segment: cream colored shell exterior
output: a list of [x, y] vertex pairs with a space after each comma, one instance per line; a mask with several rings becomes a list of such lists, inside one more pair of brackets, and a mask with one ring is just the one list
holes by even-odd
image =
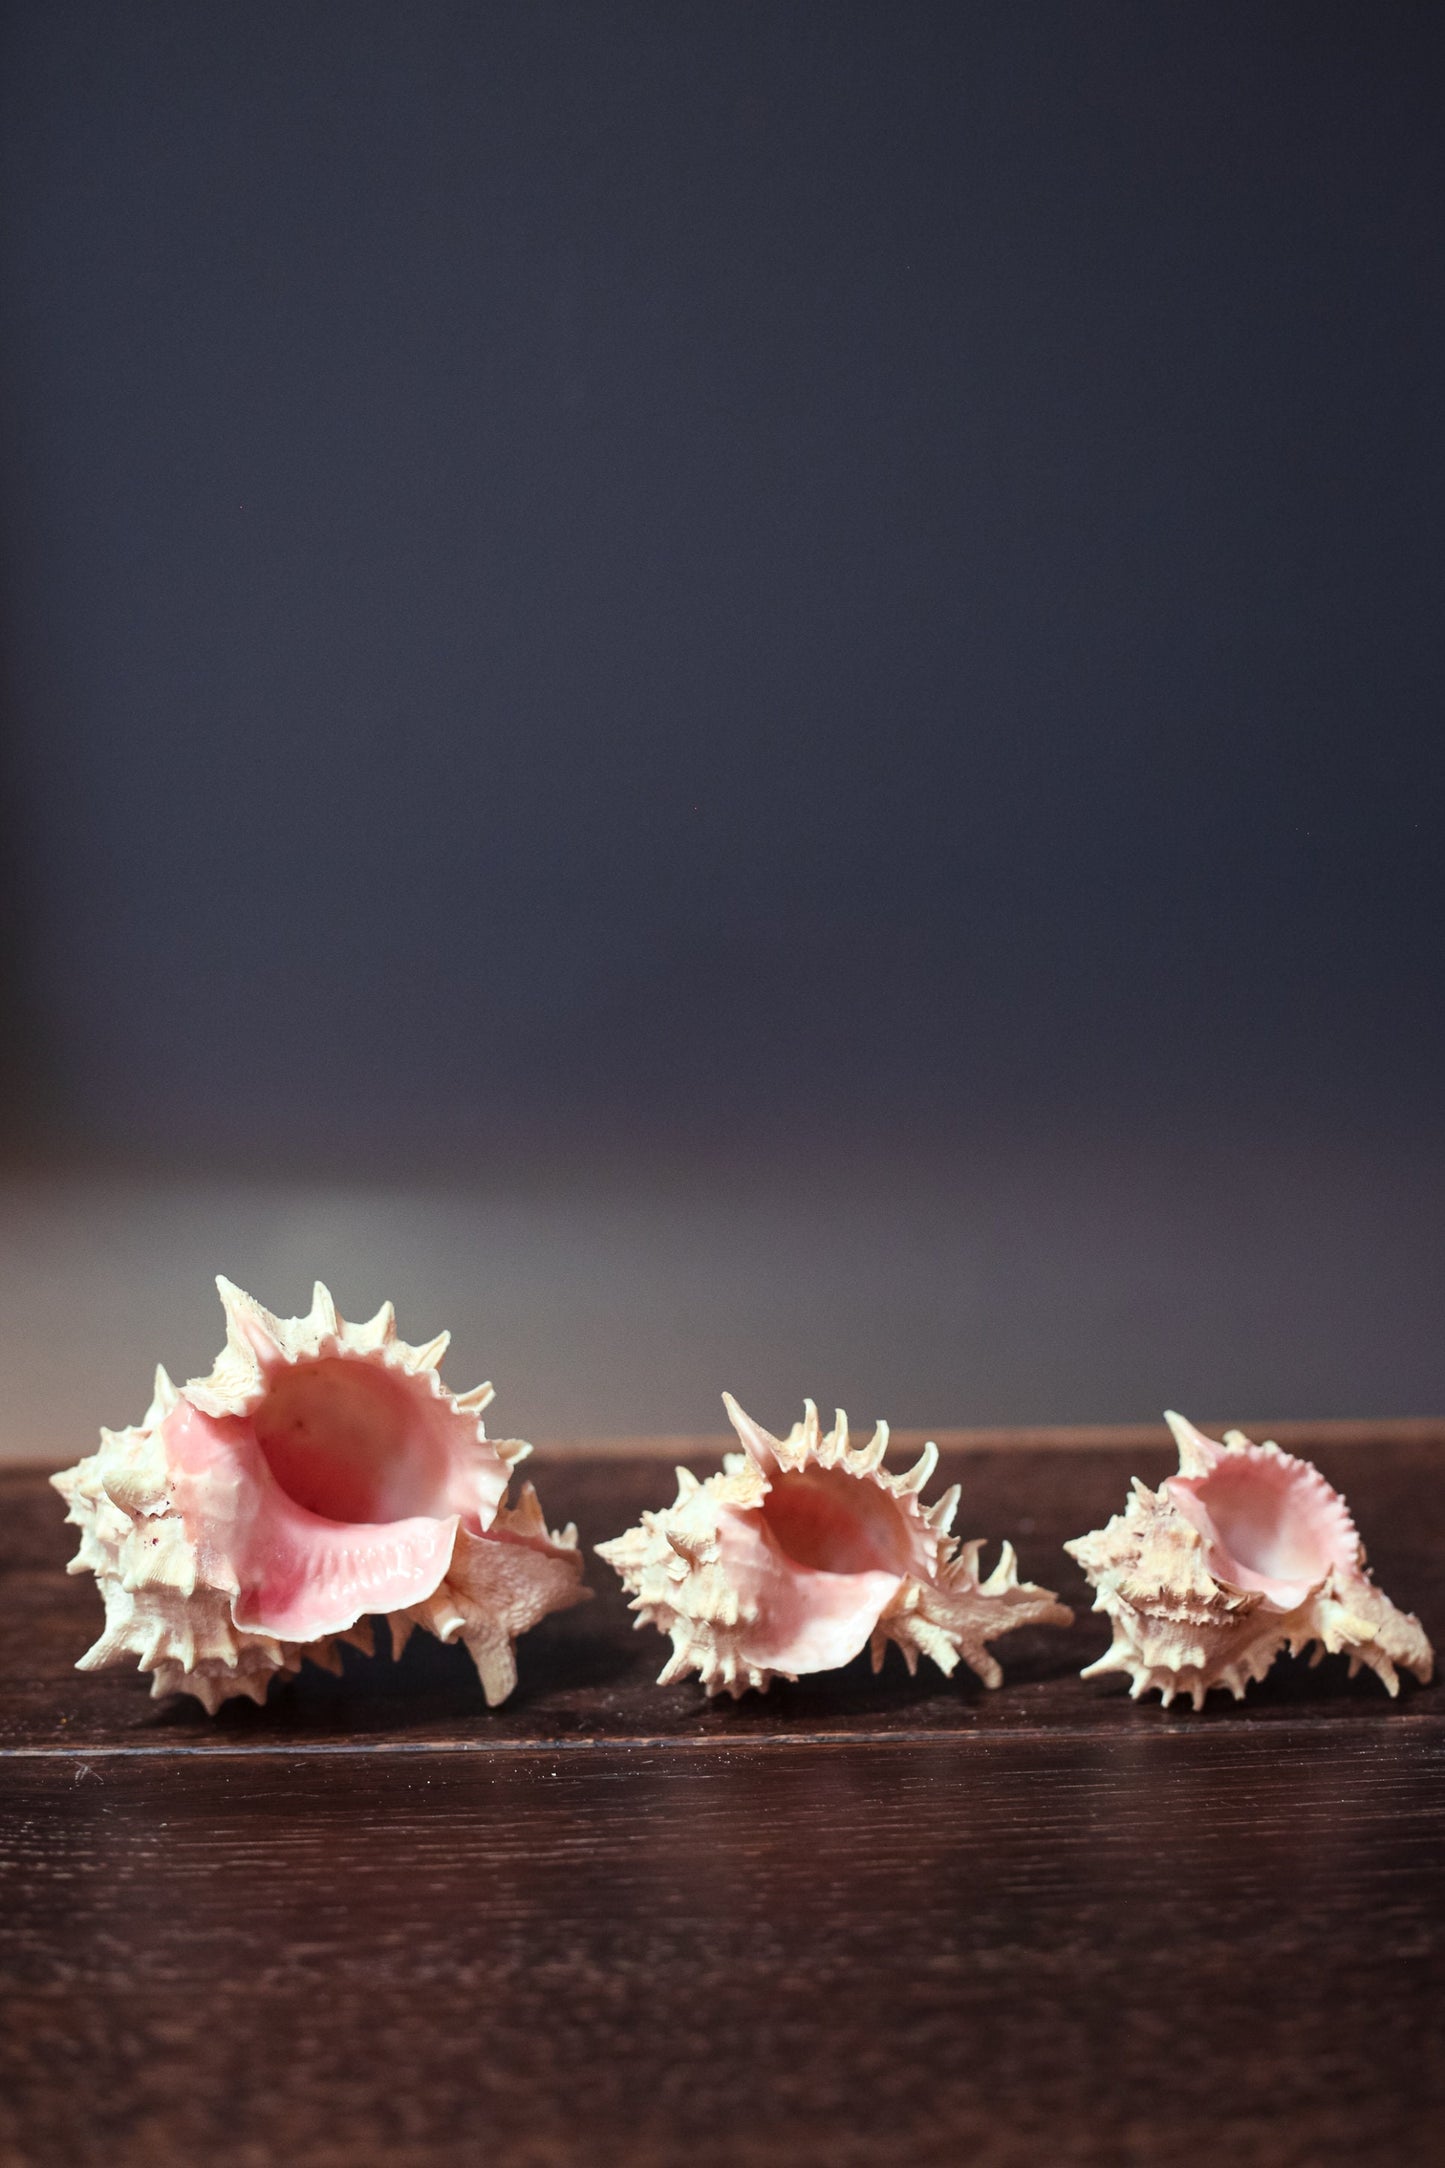
[[[141, 1423], [123, 1431], [102, 1430], [100, 1450], [51, 1479], [70, 1509], [66, 1518], [80, 1529], [80, 1547], [68, 1571], [94, 1574], [105, 1604], [105, 1630], [76, 1666], [93, 1671], [132, 1657], [153, 1676], [152, 1695], [187, 1691], [213, 1713], [228, 1698], [245, 1696], [261, 1704], [275, 1675], [297, 1673], [304, 1659], [339, 1673], [341, 1642], [373, 1652], [370, 1621], [318, 1640], [294, 1642], [238, 1627], [230, 1614], [236, 1585], [188, 1532], [171, 1499], [171, 1476], [159, 1428], [182, 1397], [162, 1368], [157, 1368], [153, 1401]], [[446, 1575], [427, 1600], [387, 1616], [395, 1655], [418, 1626], [446, 1642], [461, 1639], [474, 1659], [489, 1706], [504, 1700], [516, 1683], [515, 1639], [544, 1616], [587, 1598], [575, 1526], [549, 1533], [533, 1488], [524, 1484], [515, 1509], [501, 1505], [485, 1537], [459, 1530]], [[458, 1412], [478, 1419], [494, 1395], [490, 1383], [453, 1396], [434, 1374], [449, 1344], [449, 1333], [415, 1348], [398, 1339], [390, 1303], [363, 1325], [343, 1321], [321, 1282], [305, 1318], [278, 1320], [229, 1282], [220, 1279], [228, 1340], [210, 1375], [183, 1388], [184, 1396], [209, 1415], [242, 1414], [265, 1386], [253, 1339], [257, 1327], [287, 1363], [339, 1355], [368, 1360], [418, 1376], [433, 1372], [433, 1389]], [[533, 1450], [522, 1441], [486, 1440], [509, 1471]]]
[[[1003, 1672], [986, 1644], [1017, 1627], [1032, 1624], [1070, 1625], [1074, 1616], [1051, 1591], [1018, 1580], [1015, 1553], [1008, 1542], [988, 1579], [978, 1577], [983, 1538], [961, 1543], [948, 1537], [961, 1494], [956, 1484], [928, 1509], [918, 1499], [937, 1466], [938, 1448], [930, 1442], [912, 1468], [895, 1476], [884, 1471], [890, 1429], [880, 1422], [870, 1443], [850, 1450], [846, 1416], [839, 1410], [833, 1430], [822, 1435], [815, 1404], [807, 1400], [804, 1419], [781, 1441], [761, 1433], [782, 1469], [834, 1468], [889, 1493], [922, 1534], [928, 1570], [905, 1578], [874, 1624], [869, 1645], [873, 1670], [879, 1671], [890, 1642], [898, 1645], [912, 1674], [922, 1654], [950, 1675], [961, 1657], [990, 1689], [1002, 1684]], [[768, 1490], [767, 1472], [745, 1445], [757, 1429], [726, 1394], [723, 1398], [745, 1450], [727, 1454], [722, 1471], [701, 1481], [683, 1466], [675, 1470], [679, 1493], [672, 1507], [644, 1514], [639, 1525], [595, 1548], [625, 1582], [638, 1627], [654, 1626], [671, 1639], [673, 1650], [656, 1683], [666, 1685], [695, 1672], [708, 1695], [766, 1691], [775, 1675], [794, 1680], [798, 1673], [750, 1662], [746, 1650], [757, 1607], [743, 1599], [726, 1570], [719, 1541], [720, 1514], [728, 1507], [745, 1511], [760, 1506]]]
[[[1391, 1696], [1398, 1694], [1398, 1669], [1408, 1670], [1424, 1684], [1432, 1675], [1434, 1653], [1417, 1619], [1398, 1610], [1375, 1585], [1364, 1566], [1363, 1547], [1357, 1549], [1358, 1571], [1332, 1570], [1293, 1610], [1281, 1611], [1256, 1590], [1239, 1588], [1215, 1577], [1206, 1562], [1207, 1542], [1162, 1487], [1153, 1492], [1136, 1477], [1127, 1506], [1105, 1528], [1065, 1544], [1096, 1591], [1095, 1610], [1107, 1614], [1114, 1629], [1111, 1648], [1081, 1673], [1084, 1678], [1121, 1671], [1130, 1677], [1132, 1699], [1157, 1689], [1166, 1705], [1185, 1695], [1197, 1711], [1212, 1688], [1226, 1688], [1238, 1701], [1251, 1681], [1262, 1680], [1284, 1648], [1296, 1656], [1314, 1644], [1312, 1663], [1327, 1654], [1348, 1653], [1352, 1678], [1364, 1666], [1377, 1673]], [[1328, 1492], [1325, 1480], [1311, 1464], [1284, 1453], [1272, 1440], [1255, 1447], [1242, 1433], [1232, 1430], [1223, 1437], [1224, 1454], [1271, 1456]], [[1181, 1476], [1205, 1476], [1217, 1462], [1203, 1455], [1192, 1427], [1171, 1413], [1168, 1419], [1179, 1447]]]

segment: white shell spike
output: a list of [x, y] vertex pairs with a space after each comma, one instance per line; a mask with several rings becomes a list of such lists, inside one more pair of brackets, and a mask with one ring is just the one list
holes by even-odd
[[476, 1663], [488, 1704], [500, 1702], [515, 1684], [514, 1640], [542, 1617], [586, 1598], [575, 1528], [550, 1534], [530, 1485], [511, 1509], [504, 1503], [513, 1467], [532, 1451], [524, 1442], [488, 1440], [480, 1416], [491, 1386], [455, 1397], [436, 1373], [448, 1336], [415, 1349], [398, 1339], [390, 1303], [365, 1325], [344, 1322], [320, 1282], [308, 1316], [281, 1321], [222, 1278], [228, 1340], [210, 1375], [178, 1389], [158, 1370], [153, 1403], [139, 1426], [102, 1434], [100, 1450], [53, 1478], [82, 1537], [71, 1571], [94, 1573], [106, 1606], [105, 1630], [77, 1668], [96, 1669], [134, 1656], [153, 1677], [153, 1694], [188, 1691], [210, 1711], [239, 1694], [261, 1703], [275, 1674], [297, 1672], [304, 1657], [337, 1670], [337, 1640], [371, 1650], [370, 1615], [387, 1616], [396, 1652], [418, 1624], [444, 1640], [463, 1639]]
[[937, 1448], [930, 1443], [914, 1467], [897, 1477], [883, 1472], [889, 1432], [881, 1423], [871, 1443], [852, 1451], [843, 1414], [824, 1436], [812, 1401], [786, 1439], [773, 1438], [724, 1394], [724, 1403], [743, 1450], [728, 1454], [722, 1471], [702, 1482], [680, 1467], [676, 1502], [597, 1550], [623, 1578], [640, 1626], [656, 1625], [674, 1644], [659, 1684], [697, 1673], [708, 1694], [766, 1691], [774, 1675], [789, 1679], [839, 1668], [869, 1645], [876, 1672], [891, 1641], [899, 1644], [911, 1673], [923, 1653], [949, 1674], [961, 1658], [992, 1688], [1003, 1676], [986, 1644], [1021, 1624], [1071, 1624], [1072, 1614], [1050, 1591], [1019, 1581], [1010, 1545], [986, 1582], [977, 1573], [982, 1539], [961, 1545], [947, 1536], [960, 1496], [956, 1487], [925, 1511], [918, 1500], [937, 1463]]
[[1157, 1688], [1166, 1704], [1184, 1694], [1198, 1710], [1211, 1689], [1221, 1686], [1241, 1699], [1249, 1682], [1263, 1678], [1281, 1651], [1349, 1654], [1351, 1677], [1364, 1665], [1376, 1672], [1392, 1697], [1398, 1692], [1397, 1666], [1427, 1683], [1433, 1672], [1433, 1651], [1417, 1619], [1396, 1609], [1374, 1584], [1345, 1501], [1310, 1463], [1285, 1453], [1272, 1442], [1255, 1445], [1236, 1430], [1217, 1443], [1171, 1411], [1166, 1417], [1179, 1449], [1180, 1471], [1153, 1492], [1136, 1479], [1127, 1507], [1103, 1529], [1065, 1544], [1097, 1592], [1094, 1608], [1108, 1615], [1114, 1628], [1111, 1648], [1082, 1674], [1086, 1677], [1117, 1671], [1130, 1675], [1134, 1699]]

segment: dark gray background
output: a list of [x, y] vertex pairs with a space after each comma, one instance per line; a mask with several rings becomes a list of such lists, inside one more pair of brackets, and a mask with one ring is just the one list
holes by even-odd
[[[558, 1312], [565, 1426], [699, 1428], [721, 1383], [840, 1397], [825, 1363], [906, 1421], [1147, 1415], [1182, 1367], [1213, 1406], [1339, 1413], [1417, 1409], [1438, 1397], [1442, 627], [1445, 16], [1427, 5], [565, 5], [12, 4], [3, 13], [4, 947], [10, 1146], [30, 1167], [13, 1230], [79, 1165], [174, 1205], [151, 1261], [265, 1245], [263, 1194], [534, 1200], [536, 1288], [588, 1256], [639, 1356], [590, 1423], [573, 1313]], [[372, 1227], [307, 1256], [371, 1302], [426, 1249], [425, 1214], [397, 1244]], [[662, 1326], [623, 1224], [647, 1194], [649, 1270], [690, 1240], [687, 1314]], [[463, 1308], [506, 1278], [494, 1249], [471, 1282], [440, 1237]], [[846, 1226], [857, 1268], [832, 1285], [816, 1230]], [[721, 1351], [706, 1314], [752, 1272]], [[106, 1296], [129, 1336], [135, 1259]], [[716, 1200], [759, 1215], [716, 1234]]]

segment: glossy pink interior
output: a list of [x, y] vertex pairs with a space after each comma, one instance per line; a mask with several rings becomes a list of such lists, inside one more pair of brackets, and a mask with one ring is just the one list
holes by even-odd
[[1290, 1604], [1323, 1581], [1332, 1567], [1352, 1568], [1358, 1559], [1359, 1542], [1342, 1500], [1296, 1461], [1252, 1452], [1227, 1455], [1201, 1477], [1172, 1479], [1169, 1487], [1190, 1520], [1211, 1542], [1211, 1569], [1235, 1586], [1259, 1589], [1278, 1602]]
[[454, 1510], [448, 1500], [453, 1450], [449, 1434], [455, 1419], [444, 1404], [377, 1365], [336, 1358], [324, 1358], [279, 1369], [251, 1418], [256, 1443], [279, 1487], [297, 1504], [327, 1520], [352, 1523], [377, 1523]]
[[893, 1498], [874, 1483], [856, 1478], [839, 1469], [811, 1467], [800, 1471], [781, 1471], [771, 1476], [769, 1492], [760, 1510], [765, 1523], [780, 1549], [797, 1564], [822, 1572], [849, 1575], [873, 1571], [900, 1574], [908, 1571], [914, 1555], [914, 1541], [904, 1514]]
[[769, 1469], [769, 1491], [758, 1507], [722, 1512], [719, 1534], [725, 1570], [749, 1623], [742, 1653], [751, 1663], [797, 1675], [836, 1668], [860, 1653], [905, 1574], [925, 1568], [922, 1532], [886, 1490], [840, 1470], [812, 1466], [796, 1471]]
[[237, 1625], [302, 1641], [343, 1630], [364, 1615], [405, 1608], [433, 1593], [448, 1568], [459, 1525], [478, 1535], [490, 1526], [506, 1486], [508, 1467], [477, 1431], [477, 1424], [432, 1390], [430, 1377], [401, 1376], [378, 1362], [337, 1356], [272, 1367], [263, 1395], [245, 1416], [210, 1416], [183, 1397], [164, 1425], [177, 1503], [209, 1573], [234, 1586], [233, 1613]]

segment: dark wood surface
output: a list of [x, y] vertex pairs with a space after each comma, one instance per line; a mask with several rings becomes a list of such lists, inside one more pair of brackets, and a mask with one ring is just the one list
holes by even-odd
[[[1014, 1537], [1023, 1569], [1081, 1607], [1074, 1630], [1022, 1632], [1000, 1643], [1005, 1688], [863, 1667], [732, 1705], [652, 1684], [665, 1644], [632, 1628], [615, 1579], [594, 1559], [595, 1601], [528, 1637], [514, 1701], [489, 1714], [464, 1655], [415, 1637], [401, 1665], [349, 1656], [344, 1679], [309, 1672], [264, 1708], [151, 1702], [137, 1673], [72, 1671], [100, 1618], [93, 1584], [63, 1574], [73, 1535], [38, 1471], [0, 1473], [0, 2163], [5, 2167], [457, 2168], [715, 2168], [1193, 2164], [1218, 2159], [1251, 2168], [1433, 2163], [1445, 2156], [1445, 1695], [1405, 1683], [1398, 1703], [1339, 1663], [1283, 1665], [1239, 1707], [1215, 1696], [1202, 1714], [1128, 1702], [1124, 1681], [1076, 1678], [1108, 1639], [1059, 1543], [1119, 1508], [1132, 1472], [1156, 1481], [1173, 1462], [1159, 1443], [1088, 1441], [952, 1450], [937, 1479], [964, 1482], [961, 1532]], [[1351, 1498], [1382, 1586], [1445, 1639], [1445, 1426], [1323, 1444], [1314, 1457]], [[599, 1457], [540, 1452], [532, 1465], [548, 1511], [599, 1541], [672, 1493], [668, 1462], [642, 1450]]]

